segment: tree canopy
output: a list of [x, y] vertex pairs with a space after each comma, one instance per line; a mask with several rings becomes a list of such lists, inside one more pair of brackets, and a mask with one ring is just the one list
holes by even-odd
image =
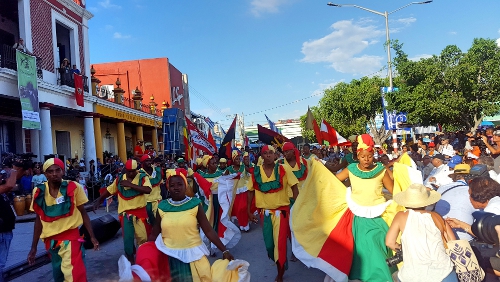
[[494, 115], [500, 111], [500, 60], [500, 49], [494, 40], [488, 39], [475, 39], [470, 49], [464, 53], [456, 45], [450, 45], [444, 48], [440, 55], [435, 55], [430, 58], [413, 61], [409, 60], [403, 49], [403, 45], [396, 41], [391, 46], [397, 52], [394, 61], [397, 72], [395, 83], [399, 88], [399, 92], [394, 92], [387, 95], [389, 107], [407, 113], [409, 122], [426, 126], [433, 125], [440, 123], [447, 129], [464, 129], [474, 131], [485, 116]]

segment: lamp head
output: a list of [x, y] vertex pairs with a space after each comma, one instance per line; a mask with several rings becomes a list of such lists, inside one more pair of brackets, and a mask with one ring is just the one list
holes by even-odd
[[329, 6], [338, 7], [341, 7], [341, 5], [332, 3], [333, 2], [330, 2], [326, 4]]

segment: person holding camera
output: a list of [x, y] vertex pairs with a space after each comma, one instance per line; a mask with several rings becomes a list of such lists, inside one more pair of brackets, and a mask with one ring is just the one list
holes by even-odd
[[[404, 263], [397, 274], [398, 279], [405, 282], [418, 281], [443, 281], [447, 282], [458, 281], [456, 274], [454, 270], [454, 266], [445, 250], [445, 241], [455, 240], [455, 236], [449, 225], [443, 220], [439, 214], [425, 210], [426, 207], [435, 203], [441, 198], [440, 194], [435, 191], [428, 191], [426, 187], [421, 184], [412, 184], [408, 189], [395, 195], [393, 200], [401, 206], [406, 207], [406, 211], [401, 211], [396, 214], [392, 223], [387, 233], [385, 241], [388, 247], [397, 252], [396, 256], [387, 260], [387, 264], [394, 265], [404, 260]], [[401, 232], [401, 244], [397, 243], [397, 238]]]
[[23, 173], [21, 167], [10, 164], [7, 165], [4, 161], [4, 167], [0, 173], [0, 282], [4, 282], [3, 273], [3, 269], [6, 264], [11, 241], [13, 238], [13, 233], [12, 231], [15, 227], [15, 216], [10, 204], [10, 201], [7, 195], [14, 187], [18, 178], [20, 178]]
[[491, 138], [493, 145], [491, 144], [490, 143], [487, 136], [482, 136], [481, 138], [486, 147], [490, 152], [491, 156], [494, 160], [494, 164], [495, 170], [496, 173], [500, 173], [500, 158], [497, 156], [500, 156], [500, 130], [495, 130], [492, 137]]

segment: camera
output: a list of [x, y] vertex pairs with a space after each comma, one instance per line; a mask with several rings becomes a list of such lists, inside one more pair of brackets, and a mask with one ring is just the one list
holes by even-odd
[[494, 245], [499, 243], [499, 238], [495, 228], [496, 225], [500, 225], [500, 216], [492, 213], [482, 212], [474, 212], [473, 215], [475, 220], [471, 227], [472, 232], [476, 236], [479, 241]]
[[403, 254], [402, 249], [398, 249], [393, 257], [388, 258], [387, 257], [386, 262], [389, 267], [397, 266], [396, 265], [403, 261]]

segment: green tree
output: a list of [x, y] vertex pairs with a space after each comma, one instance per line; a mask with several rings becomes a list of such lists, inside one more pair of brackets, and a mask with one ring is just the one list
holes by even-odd
[[430, 58], [415, 61], [411, 61], [403, 50], [403, 44], [396, 41], [391, 45], [395, 52], [394, 64], [398, 73], [395, 82], [400, 91], [388, 94], [387, 98], [391, 108], [408, 113], [409, 122], [426, 126], [433, 125], [440, 123], [447, 129], [463, 129], [475, 131], [485, 116], [497, 114], [500, 110], [500, 54], [500, 49], [494, 40], [488, 39], [475, 39], [470, 49], [465, 54], [457, 46], [451, 45], [444, 48], [440, 55], [435, 55]]
[[[323, 118], [334, 127], [342, 136], [347, 137], [351, 135], [365, 133], [368, 125], [376, 143], [380, 144], [391, 134], [384, 131], [375, 129], [375, 115], [382, 112], [382, 106], [380, 88], [386, 85], [386, 81], [379, 77], [364, 77], [352, 80], [350, 83], [342, 82], [329, 89], [324, 90], [324, 95], [320, 100], [317, 107], [312, 107], [311, 110], [319, 125]], [[306, 136], [314, 136], [314, 132], [305, 129], [305, 125], [306, 115], [301, 117], [301, 124], [303, 131]]]

